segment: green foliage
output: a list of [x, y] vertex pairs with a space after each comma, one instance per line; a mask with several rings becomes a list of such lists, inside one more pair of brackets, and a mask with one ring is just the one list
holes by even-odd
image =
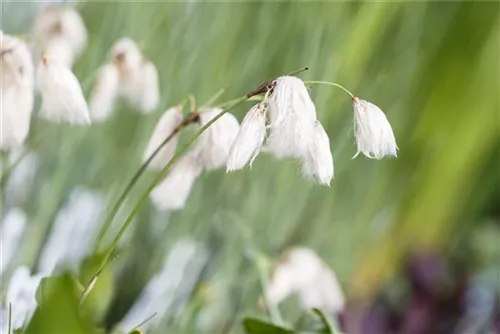
[[243, 321], [243, 325], [246, 333], [251, 334], [286, 334], [295, 333], [293, 330], [278, 326], [268, 322], [255, 318], [245, 318]]
[[26, 334], [53, 333], [63, 333], [100, 334], [101, 332], [94, 328], [89, 320], [83, 317], [79, 309], [79, 290], [74, 278], [67, 273], [60, 276], [53, 276], [45, 279], [40, 285], [39, 291], [37, 291], [39, 306], [36, 310], [34, 315], [25, 332]]

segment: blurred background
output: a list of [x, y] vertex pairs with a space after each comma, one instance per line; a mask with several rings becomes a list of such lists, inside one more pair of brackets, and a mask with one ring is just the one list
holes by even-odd
[[[285, 250], [296, 245], [313, 249], [335, 273], [347, 300], [338, 325], [347, 333], [485, 333], [500, 332], [500, 222], [499, 3], [491, 2], [302, 2], [298, 3], [222, 2], [96, 2], [70, 4], [80, 13], [88, 31], [88, 45], [72, 67], [88, 98], [99, 66], [107, 62], [110, 47], [121, 37], [130, 36], [159, 70], [161, 105], [153, 114], [143, 115], [122, 102], [110, 120], [84, 128], [53, 124], [34, 116], [24, 158], [9, 176], [2, 197], [2, 293], [4, 297], [12, 274], [19, 265], [29, 266], [31, 273], [68, 267], [86, 284], [95, 236], [106, 214], [141, 163], [142, 155], [156, 123], [165, 110], [193, 93], [200, 105], [220, 89], [226, 88], [220, 102], [244, 95], [264, 81], [305, 66], [310, 70], [299, 76], [305, 80], [326, 80], [340, 83], [360, 97], [379, 105], [391, 122], [399, 148], [398, 159], [372, 160], [362, 157], [350, 160], [356, 151], [351, 102], [342, 91], [323, 86], [310, 87], [319, 118], [330, 137], [336, 176], [329, 189], [303, 179], [296, 161], [279, 161], [265, 154], [258, 157], [252, 167], [230, 175], [221, 170], [200, 175], [183, 210], [171, 213], [159, 213], [151, 203], [142, 208], [121, 243], [108, 275], [95, 287], [95, 320], [108, 329], [129, 330], [157, 311], [146, 333], [240, 333], [243, 316], [269, 317], [260, 300], [262, 289], [259, 273], [247, 251], [255, 248], [271, 263]], [[2, 30], [8, 34], [28, 34], [43, 3], [2, 2]], [[127, 199], [104, 240], [108, 245], [132, 208], [157, 173], [147, 171]], [[280, 304], [280, 311], [287, 324], [299, 329], [306, 321], [295, 296]], [[7, 236], [5, 227], [9, 216], [19, 228]], [[232, 111], [240, 122], [250, 103]], [[180, 142], [188, 141], [195, 130], [184, 131]]]

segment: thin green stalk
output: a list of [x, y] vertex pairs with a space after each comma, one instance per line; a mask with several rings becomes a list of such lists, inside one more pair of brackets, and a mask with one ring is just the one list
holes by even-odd
[[133, 176], [108, 214], [105, 219], [98, 234], [94, 248], [95, 252], [97, 252], [106, 232], [110, 226], [116, 214], [125, 200], [131, 190], [141, 176], [145, 171], [148, 166], [162, 148], [178, 133], [185, 127], [194, 122], [193, 114], [188, 114], [181, 124], [164, 140], [148, 158], [140, 167]]
[[[229, 100], [229, 101], [222, 103], [218, 105], [216, 107], [223, 108], [229, 105], [229, 106], [239, 99], [239, 98], [237, 99]], [[260, 96], [254, 96], [250, 98], [246, 101], [262, 101], [262, 97]]]
[[8, 322], [8, 332], [6, 333], [11, 334], [12, 320], [12, 307], [11, 303], [9, 303], [9, 307]]
[[305, 84], [320, 84], [332, 86], [342, 89], [345, 92], [352, 98], [356, 97], [347, 89], [341, 85], [336, 83], [325, 81], [304, 81]]
[[208, 107], [210, 106], [225, 92], [225, 88], [222, 88], [212, 96], [209, 100], [202, 104], [202, 107]]

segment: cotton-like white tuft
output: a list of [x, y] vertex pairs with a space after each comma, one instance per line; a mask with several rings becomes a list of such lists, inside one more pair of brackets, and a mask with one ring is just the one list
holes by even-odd
[[[220, 168], [226, 164], [231, 147], [239, 132], [239, 124], [237, 119], [231, 113], [225, 113], [210, 126], [205, 132], [201, 134], [198, 140], [197, 146], [200, 151], [201, 160], [205, 169], [210, 170], [214, 170]], [[224, 110], [220, 108], [208, 108], [200, 110], [200, 122], [203, 127], [205, 125]]]
[[251, 164], [258, 154], [265, 138], [266, 132], [266, 107], [262, 102], [253, 106], [245, 116], [241, 124], [241, 126], [237, 136], [232, 145], [226, 165], [226, 171], [229, 172], [244, 168], [247, 164]]
[[118, 64], [120, 68], [124, 73], [122, 74], [127, 74], [128, 72], [137, 70], [141, 65], [143, 61], [143, 57], [141, 52], [138, 46], [132, 39], [128, 37], [124, 37], [115, 42], [112, 48], [111, 53], [111, 57], [113, 58], [114, 62]]
[[314, 104], [311, 99], [308, 91], [302, 80], [298, 78], [289, 76], [284, 76], [277, 79], [274, 90], [269, 100], [270, 120], [270, 135], [267, 144], [268, 148], [278, 157], [302, 157], [308, 148], [307, 141], [312, 135], [312, 125], [316, 119], [316, 112]]
[[296, 247], [286, 252], [280, 260], [276, 263], [266, 290], [266, 294], [270, 301], [274, 303], [279, 303], [291, 294], [296, 293], [303, 309], [318, 308], [332, 314], [337, 314], [344, 308], [345, 299], [342, 290], [333, 272], [318, 256], [314, 251], [306, 248]]
[[57, 62], [57, 60], [44, 56], [37, 69], [37, 79], [42, 98], [41, 116], [56, 122], [62, 122], [81, 125], [89, 125], [91, 122], [88, 107], [83, 95], [82, 89], [77, 79], [71, 70]]
[[15, 37], [7, 35], [0, 31], [1, 45], [1, 60], [0, 67], [1, 85], [0, 89], [1, 93], [1, 122], [2, 128], [0, 132], [0, 149], [16, 149], [22, 146], [29, 132], [30, 120], [34, 102], [34, 68], [31, 54], [27, 45], [21, 40]]
[[[171, 135], [176, 127], [179, 126], [183, 119], [181, 111], [183, 106], [177, 106], [169, 109], [165, 112], [158, 122], [153, 132], [143, 156], [143, 161], [146, 161], [157, 149], [165, 140], [165, 139]], [[148, 166], [151, 169], [155, 169], [160, 170], [170, 161], [175, 153], [178, 139], [175, 134], [170, 141], [163, 146], [151, 161]]]
[[72, 8], [55, 5], [47, 5], [39, 12], [35, 21], [33, 32], [34, 38], [43, 45], [45, 54], [49, 54], [54, 57], [59, 59], [59, 61], [69, 67], [73, 64], [75, 58], [79, 56], [87, 44], [87, 31], [84, 23], [78, 12]]
[[64, 39], [60, 37], [56, 37], [48, 41], [45, 50], [45, 54], [50, 57], [56, 60], [61, 64], [69, 68], [71, 68], [73, 64], [74, 58], [74, 52], [71, 43]]
[[150, 198], [159, 211], [175, 211], [183, 208], [189, 196], [193, 184], [196, 179], [203, 170], [196, 152], [191, 152], [182, 157], [172, 168], [166, 177], [151, 193]]
[[397, 156], [397, 146], [394, 134], [390, 124], [385, 114], [380, 108], [373, 104], [364, 100], [355, 97], [353, 98], [354, 116], [354, 123], [355, 135], [357, 143], [357, 151], [353, 158], [357, 157], [361, 153], [370, 158], [375, 159], [381, 159], [388, 156]]
[[320, 122], [316, 121], [314, 125], [314, 135], [310, 143], [309, 150], [304, 157], [302, 163], [302, 170], [305, 177], [312, 177], [317, 182], [323, 185], [329, 186], [334, 174], [334, 168], [333, 159], [330, 148], [330, 143], [328, 135], [325, 131]]
[[141, 68], [142, 84], [142, 94], [140, 102], [140, 110], [144, 113], [149, 113], [155, 110], [158, 106], [160, 97], [159, 86], [159, 82], [158, 73], [155, 65], [149, 61], [145, 61]]
[[61, 33], [64, 38], [70, 42], [74, 51], [75, 56], [78, 56], [82, 52], [85, 47], [87, 43], [87, 31], [83, 20], [77, 11], [71, 8], [64, 8], [61, 13]]
[[113, 63], [104, 65], [100, 68], [96, 84], [92, 91], [89, 104], [90, 115], [91, 115], [93, 121], [102, 121], [110, 117], [113, 111], [118, 94], [120, 77], [118, 68]]

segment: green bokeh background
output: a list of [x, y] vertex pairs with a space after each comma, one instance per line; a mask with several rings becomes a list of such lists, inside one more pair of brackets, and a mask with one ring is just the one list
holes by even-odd
[[[120, 37], [129, 36], [139, 43], [144, 54], [156, 64], [160, 74], [161, 106], [153, 115], [143, 116], [122, 103], [110, 121], [84, 129], [51, 124], [37, 119], [30, 136], [43, 135], [39, 149], [42, 160], [35, 189], [23, 206], [31, 223], [21, 251], [20, 262], [35, 266], [38, 252], [61, 205], [75, 186], [84, 186], [104, 194], [111, 205], [141, 162], [142, 153], [158, 118], [167, 107], [177, 104], [192, 92], [201, 104], [221, 88], [227, 89], [221, 101], [244, 95], [265, 80], [307, 66], [311, 69], [300, 76], [305, 80], [325, 80], [339, 82], [360, 97], [381, 106], [391, 121], [400, 150], [398, 158], [376, 161], [361, 157], [351, 160], [355, 150], [350, 99], [342, 91], [321, 85], [310, 88], [319, 118], [330, 137], [335, 166], [335, 179], [328, 189], [302, 179], [296, 161], [279, 161], [262, 153], [251, 168], [231, 175], [221, 171], [203, 174], [196, 183], [184, 210], [171, 214], [157, 214], [151, 204], [143, 208], [131, 228], [135, 234], [120, 250], [119, 262], [127, 264], [115, 283], [115, 299], [108, 314], [108, 322], [118, 321], [162, 261], [170, 246], [182, 237], [190, 236], [210, 249], [211, 257], [202, 281], [209, 287], [223, 277], [224, 297], [231, 306], [214, 330], [242, 331], [238, 319], [245, 314], [262, 314], [257, 302], [260, 292], [257, 271], [245, 255], [246, 246], [241, 237], [244, 230], [258, 249], [273, 258], [288, 246], [301, 245], [313, 248], [334, 269], [348, 297], [371, 297], [385, 281], [393, 276], [406, 252], [417, 247], [435, 247], [452, 256], [462, 256], [474, 262], [478, 271], [485, 267], [500, 269], [499, 232], [499, 74], [499, 4], [494, 2], [273, 2], [189, 2], [77, 3], [89, 32], [89, 45], [73, 67], [88, 97], [98, 67], [106, 61], [109, 48]], [[2, 31], [24, 34], [30, 27], [36, 4], [4, 3], [2, 10]], [[201, 294], [194, 294], [192, 302], [158, 332], [194, 332], [193, 323]], [[156, 174], [147, 172], [124, 205], [122, 220]], [[247, 103], [233, 111], [240, 120], [251, 104]], [[285, 308], [284, 317], [297, 314], [291, 306]], [[194, 133], [190, 129], [183, 136], [184, 141]]]

